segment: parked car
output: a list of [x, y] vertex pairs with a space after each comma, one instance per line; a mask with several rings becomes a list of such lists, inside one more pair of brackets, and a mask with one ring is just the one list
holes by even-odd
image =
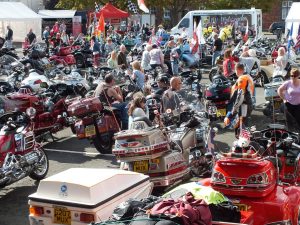
[[274, 22], [270, 25], [269, 30], [269, 32], [275, 34], [279, 31], [284, 32], [285, 30], [285, 22]]

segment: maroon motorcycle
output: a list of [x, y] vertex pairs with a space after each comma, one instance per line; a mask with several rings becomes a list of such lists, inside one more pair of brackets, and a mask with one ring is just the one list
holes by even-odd
[[34, 130], [34, 123], [32, 119], [35, 115], [35, 111], [33, 108], [29, 108], [26, 114], [19, 111], [3, 114], [0, 118], [0, 183], [0, 187], [4, 187], [28, 176], [35, 180], [42, 180], [47, 174], [49, 166], [48, 158], [40, 144], [36, 142], [33, 130]]
[[114, 134], [120, 130], [120, 120], [118, 114], [118, 110], [112, 107], [106, 106], [101, 102], [98, 97], [90, 97], [73, 102], [68, 108], [68, 114], [74, 117], [75, 121], [76, 121], [74, 126], [78, 139], [89, 139], [93, 143], [95, 147], [100, 153], [105, 154], [112, 154], [112, 146], [114, 142]]

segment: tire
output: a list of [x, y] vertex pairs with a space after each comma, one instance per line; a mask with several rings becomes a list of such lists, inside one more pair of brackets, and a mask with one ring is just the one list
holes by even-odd
[[41, 150], [37, 151], [39, 154], [39, 158], [40, 156], [39, 162], [35, 164], [33, 169], [29, 175], [29, 177], [33, 179], [38, 181], [46, 177], [47, 174], [49, 169], [49, 163], [48, 158], [46, 154], [43, 149], [39, 149]]
[[108, 134], [104, 137], [104, 136], [97, 133], [95, 137], [92, 140], [95, 147], [99, 153], [104, 154], [112, 154], [113, 136], [114, 135]]
[[84, 68], [85, 66], [84, 57], [81, 55], [77, 55], [75, 56], [76, 64], [77, 68]]
[[217, 68], [212, 68], [209, 73], [209, 79], [212, 83], [212, 79], [216, 74], [217, 76], [218, 70]]

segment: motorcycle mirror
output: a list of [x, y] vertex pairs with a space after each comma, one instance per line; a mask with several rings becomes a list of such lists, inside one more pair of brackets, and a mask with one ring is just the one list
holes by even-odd
[[26, 109], [26, 114], [31, 118], [35, 117], [36, 113], [36, 109], [32, 107], [30, 107]]
[[49, 87], [47, 83], [45, 82], [41, 82], [40, 84], [40, 88], [44, 88], [47, 89]]

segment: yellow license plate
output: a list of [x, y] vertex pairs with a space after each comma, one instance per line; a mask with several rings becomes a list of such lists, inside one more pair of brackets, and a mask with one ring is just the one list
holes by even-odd
[[145, 173], [149, 172], [148, 171], [148, 160], [144, 160], [140, 161], [135, 161], [133, 165], [134, 172]]
[[281, 106], [282, 101], [275, 101], [274, 104], [274, 109], [276, 109], [276, 110], [280, 108]]
[[96, 135], [96, 130], [94, 125], [90, 125], [90, 126], [85, 127], [85, 136], [88, 137]]
[[226, 109], [218, 109], [216, 113], [217, 117], [225, 117], [226, 115]]
[[55, 207], [54, 210], [54, 219], [53, 223], [69, 225], [71, 225], [71, 213], [67, 208], [59, 207]]
[[233, 205], [237, 206], [240, 211], [248, 211], [250, 208], [251, 207], [245, 204], [235, 204]]

